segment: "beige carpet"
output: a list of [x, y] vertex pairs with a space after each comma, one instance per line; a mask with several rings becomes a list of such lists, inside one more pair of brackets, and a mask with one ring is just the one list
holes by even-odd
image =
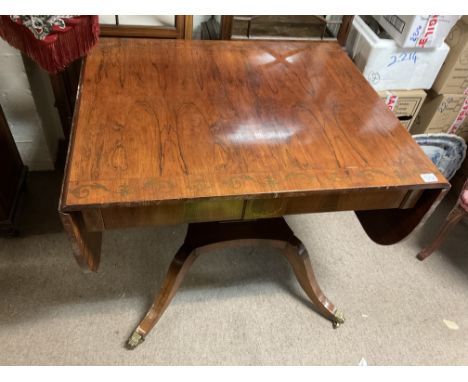
[[[455, 200], [452, 195], [442, 203], [426, 226], [416, 231], [406, 241], [390, 247], [378, 246], [369, 240], [352, 212], [290, 216], [288, 222], [309, 249], [318, 279], [327, 295], [346, 314], [346, 324], [334, 331], [331, 324], [313, 311], [283, 257], [274, 251], [248, 248], [210, 253], [199, 258], [160, 322], [142, 345], [134, 351], [124, 350], [124, 342], [147, 309], [175, 251], [183, 239], [186, 226], [111, 231], [104, 235], [101, 269], [98, 274], [82, 274], [73, 259], [70, 246], [55, 213], [60, 178], [55, 174], [32, 173], [21, 219], [23, 234], [17, 238], [0, 238], [0, 364], [133, 365], [357, 365], [363, 357], [369, 365], [468, 365], [468, 221], [459, 224], [441, 250], [424, 262], [414, 259], [418, 250], [434, 233]], [[443, 319], [455, 322], [460, 329], [449, 329]]]

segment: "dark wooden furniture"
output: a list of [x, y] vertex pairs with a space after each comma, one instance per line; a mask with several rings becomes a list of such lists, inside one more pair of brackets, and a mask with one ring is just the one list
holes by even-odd
[[201, 39], [204, 40], [219, 40], [221, 35], [220, 32], [220, 24], [213, 15], [206, 21], [201, 23]]
[[336, 324], [342, 323], [342, 317], [331, 302], [325, 298], [315, 279], [304, 247], [282, 220], [282, 215], [326, 211], [355, 210], [363, 226], [373, 240], [388, 244], [395, 243], [410, 233], [450, 186], [370, 86], [337, 42], [197, 41], [104, 38], [85, 60], [60, 206], [62, 221], [72, 241], [77, 262], [86, 270], [96, 271], [99, 264], [102, 231], [114, 228], [190, 222], [187, 237], [170, 268], [162, 290], [145, 318], [130, 339], [128, 347], [139, 344], [164, 311], [197, 254], [216, 245], [266, 244], [283, 249], [302, 286], [322, 314]]
[[131, 26], [118, 24], [114, 26], [105, 25], [101, 25], [100, 30], [100, 36], [126, 37], [139, 37], [154, 38], [177, 39], [192, 39], [193, 20], [193, 16], [189, 15], [175, 15], [174, 27], [160, 26]]
[[444, 223], [433, 241], [429, 245], [419, 252], [417, 258], [422, 261], [430, 255], [441, 246], [444, 241], [447, 237], [449, 233], [458, 222], [468, 215], [468, 179], [465, 183], [459, 196], [456, 204], [447, 217]]
[[[331, 36], [326, 26], [338, 25], [337, 41], [344, 47], [352, 22], [354, 16], [348, 15], [343, 16], [341, 20], [328, 20], [321, 16], [316, 15], [304, 16], [269, 16], [263, 15], [241, 16], [223, 15], [221, 18], [220, 35], [220, 39], [225, 40], [250, 38], [259, 39], [270, 39], [307, 40], [320, 40]], [[267, 24], [262, 28], [264, 32], [271, 31], [267, 36], [251, 36], [252, 25], [257, 19], [259, 23], [262, 21]], [[288, 30], [290, 32], [294, 30], [292, 20], [297, 18], [302, 26], [300, 31], [298, 30], [299, 35], [293, 36], [284, 36], [278, 29]], [[235, 33], [235, 23], [243, 22], [247, 25], [245, 33]], [[289, 21], [283, 29], [276, 25], [268, 26], [273, 20], [270, 19], [277, 19], [277, 22]]]
[[0, 232], [10, 234], [14, 234], [17, 229], [16, 223], [21, 192], [26, 178], [27, 168], [24, 166], [15, 143], [8, 126], [2, 107], [0, 106]]
[[78, 59], [69, 65], [66, 69], [61, 72], [52, 74], [49, 75], [55, 98], [55, 106], [57, 107], [59, 114], [64, 135], [68, 145], [68, 139], [70, 135], [72, 120], [76, 98], [79, 81], [79, 76], [81, 71], [82, 59]]

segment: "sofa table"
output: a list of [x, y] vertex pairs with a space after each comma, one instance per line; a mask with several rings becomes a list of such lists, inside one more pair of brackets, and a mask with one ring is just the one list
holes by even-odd
[[103, 38], [86, 59], [83, 67], [59, 210], [64, 226], [72, 241], [76, 261], [86, 270], [97, 271], [99, 263], [102, 232], [114, 228], [189, 223], [186, 238], [170, 266], [161, 290], [147, 314], [128, 341], [127, 346], [132, 349], [141, 343], [166, 309], [192, 263], [201, 252], [221, 246], [246, 245], [266, 245], [281, 249], [291, 265], [301, 286], [322, 315], [337, 325], [343, 322], [343, 316], [325, 296], [316, 281], [306, 249], [283, 219], [284, 215], [331, 211], [353, 210], [370, 238], [381, 244], [395, 243], [407, 236], [442, 198], [450, 186], [375, 92], [336, 42], [242, 41], [195, 41]]

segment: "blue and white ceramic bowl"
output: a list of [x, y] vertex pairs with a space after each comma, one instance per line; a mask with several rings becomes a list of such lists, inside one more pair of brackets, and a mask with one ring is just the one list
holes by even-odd
[[426, 134], [412, 135], [415, 140], [426, 154], [446, 178], [449, 181], [460, 167], [465, 157], [467, 149], [467, 146], [463, 138], [453, 134], [438, 133], [440, 134]]

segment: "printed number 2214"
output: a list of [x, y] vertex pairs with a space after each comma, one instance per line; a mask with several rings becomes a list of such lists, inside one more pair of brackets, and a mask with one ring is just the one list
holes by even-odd
[[386, 66], [389, 67], [399, 62], [407, 61], [411, 61], [415, 63], [416, 63], [417, 59], [417, 57], [416, 52], [412, 52], [408, 53], [401, 53], [398, 55], [392, 55], [390, 58], [391, 62]]

